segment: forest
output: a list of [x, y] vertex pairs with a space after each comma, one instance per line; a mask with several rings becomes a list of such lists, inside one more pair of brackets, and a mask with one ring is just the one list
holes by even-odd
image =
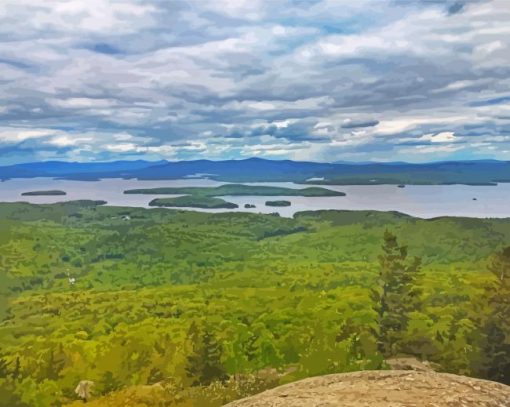
[[74, 392], [81, 380], [94, 382], [89, 405], [220, 406], [230, 401], [309, 376], [369, 369], [386, 369], [388, 358], [405, 355], [432, 362], [442, 371], [510, 383], [510, 219], [480, 219], [447, 217], [425, 220], [394, 212], [354, 211], [322, 211], [297, 213], [292, 219], [271, 215], [244, 213], [204, 213], [158, 208], [151, 209], [102, 206], [103, 201], [77, 201], [50, 205], [1, 203], [0, 213], [0, 405], [14, 407], [78, 406], [84, 404]]

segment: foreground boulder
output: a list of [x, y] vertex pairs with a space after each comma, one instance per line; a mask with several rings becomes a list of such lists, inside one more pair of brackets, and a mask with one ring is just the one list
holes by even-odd
[[395, 370], [391, 371], [369, 371], [332, 375], [310, 378], [275, 388], [254, 396], [227, 404], [228, 407], [283, 407], [330, 407], [334, 406], [349, 407], [409, 407], [413, 406], [420, 407], [510, 407], [510, 387], [498, 383], [461, 376], [430, 371], [414, 371]]

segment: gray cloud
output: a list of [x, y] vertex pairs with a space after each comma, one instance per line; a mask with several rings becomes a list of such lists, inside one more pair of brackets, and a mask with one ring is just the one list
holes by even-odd
[[379, 122], [378, 120], [350, 120], [348, 119], [340, 126], [345, 129], [359, 128], [368, 127], [372, 127], [376, 126]]
[[203, 2], [199, 0], [158, 2], [127, 0], [62, 1], [57, 4], [35, 0], [5, 0], [0, 3], [0, 162], [13, 162], [31, 159], [112, 159], [116, 157], [179, 158], [231, 158], [252, 155], [312, 160], [371, 159], [421, 161], [430, 159], [491, 157], [510, 160], [508, 117], [510, 113], [510, 32], [506, 24], [510, 17], [507, 0], [415, 2], [368, 0], [344, 3], [328, 0], [268, 2], [263, 0]]

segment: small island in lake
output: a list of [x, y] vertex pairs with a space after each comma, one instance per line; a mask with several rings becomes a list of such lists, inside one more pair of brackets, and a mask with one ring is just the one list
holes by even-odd
[[403, 184], [401, 184], [397, 186], [399, 187], [397, 188], [404, 188], [407, 186]]
[[244, 208], [248, 208], [246, 209], [252, 208], [256, 208], [256, 205], [252, 204], [248, 204], [248, 203], [244, 205]]
[[290, 201], [282, 200], [278, 200], [274, 201], [266, 201], [265, 204], [266, 206], [281, 207], [286, 207], [291, 206], [291, 202]]
[[65, 191], [57, 190], [42, 190], [40, 191], [34, 191], [24, 192], [20, 195], [25, 196], [58, 196], [67, 195]]
[[173, 198], [158, 198], [149, 202], [149, 206], [164, 207], [186, 207], [208, 209], [233, 209], [238, 208], [237, 204], [229, 202], [219, 198], [204, 196], [187, 195]]

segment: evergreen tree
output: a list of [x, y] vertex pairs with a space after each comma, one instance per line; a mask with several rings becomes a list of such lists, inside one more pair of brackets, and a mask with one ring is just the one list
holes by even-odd
[[408, 259], [408, 253], [407, 246], [400, 246], [396, 236], [389, 231], [385, 231], [382, 249], [383, 253], [379, 257], [380, 271], [378, 285], [376, 289], [372, 291], [372, 296], [376, 303], [376, 310], [378, 314], [378, 350], [385, 356], [394, 355], [398, 350], [398, 343], [402, 338], [409, 319], [409, 313], [417, 309], [419, 304], [419, 291], [416, 285], [416, 280], [420, 272], [421, 258]]
[[8, 377], [10, 370], [9, 372], [9, 368], [10, 362], [7, 362], [7, 361], [4, 357], [0, 356], [0, 378], [4, 378]]
[[192, 381], [193, 386], [202, 385], [206, 386], [215, 381], [225, 381], [228, 377], [225, 368], [221, 361], [223, 349], [221, 345], [214, 336], [208, 329], [200, 329], [195, 322], [193, 322], [188, 333], [192, 349], [190, 354], [187, 358], [187, 362], [186, 371], [188, 376]]
[[101, 389], [101, 394], [106, 394], [119, 389], [122, 385], [122, 384], [115, 376], [111, 371], [106, 371], [102, 376], [100, 383]]
[[259, 352], [258, 343], [259, 338], [257, 334], [252, 334], [248, 339], [247, 343], [246, 343], [244, 352], [248, 361], [251, 362], [255, 360], [257, 356], [258, 350]]
[[13, 369], [11, 373], [11, 377], [12, 377], [14, 381], [20, 380], [21, 378], [21, 370], [20, 359], [18, 355], [15, 360], [15, 364]]
[[492, 257], [489, 268], [496, 278], [496, 284], [488, 288], [488, 299], [490, 314], [485, 325], [486, 343], [485, 349], [487, 364], [485, 368], [487, 378], [505, 383], [510, 385], [510, 273], [510, 246], [503, 250]]
[[65, 365], [65, 358], [66, 358], [63, 347], [60, 343], [57, 349], [51, 348], [48, 353], [48, 360], [46, 370], [46, 378], [50, 380], [58, 380], [61, 372]]

